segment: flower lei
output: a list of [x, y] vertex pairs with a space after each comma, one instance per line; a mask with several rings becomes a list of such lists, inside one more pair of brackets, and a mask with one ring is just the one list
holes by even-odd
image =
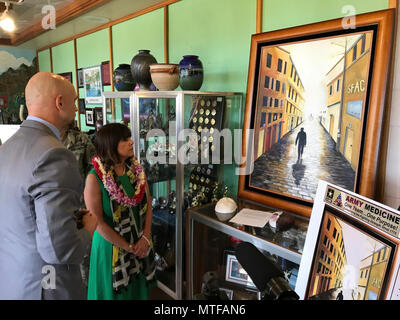
[[145, 175], [142, 167], [135, 158], [132, 159], [130, 168], [128, 169], [127, 174], [130, 179], [131, 183], [133, 183], [137, 177], [137, 180], [134, 195], [131, 197], [127, 196], [116, 183], [114, 177], [112, 167], [107, 173], [103, 164], [98, 156], [92, 158], [92, 163], [97, 174], [102, 181], [105, 188], [109, 194], [111, 199], [117, 201], [121, 205], [127, 207], [131, 207], [136, 206], [141, 203], [145, 193]]

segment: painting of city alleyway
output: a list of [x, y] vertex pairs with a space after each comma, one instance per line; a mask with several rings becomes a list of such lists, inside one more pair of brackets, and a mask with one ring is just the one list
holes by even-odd
[[253, 170], [249, 178], [249, 187], [309, 202], [314, 200], [319, 179], [355, 192], [363, 140], [364, 112], [367, 100], [372, 37], [372, 32], [361, 32], [352, 35], [308, 41], [284, 45], [263, 47], [260, 56], [260, 69], [258, 74], [256, 108], [254, 117]]
[[[254, 164], [254, 169], [251, 179], [251, 185], [257, 186], [281, 193], [287, 193], [293, 196], [306, 200], [311, 200], [314, 198], [318, 183], [318, 179], [328, 181], [349, 190], [353, 190], [355, 178], [355, 173], [343, 155], [336, 150], [336, 144], [333, 140], [316, 119], [307, 119], [304, 123], [288, 134], [284, 137], [269, 150], [257, 159]], [[298, 148], [295, 144], [296, 137], [302, 126], [307, 135], [307, 142], [304, 148], [302, 157], [298, 160]]]

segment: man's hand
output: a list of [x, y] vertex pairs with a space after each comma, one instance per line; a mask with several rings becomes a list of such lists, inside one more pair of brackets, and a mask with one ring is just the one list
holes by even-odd
[[77, 225], [78, 229], [84, 228], [93, 236], [94, 231], [96, 230], [97, 224], [97, 217], [88, 210], [86, 209], [81, 209], [76, 213], [77, 221]]

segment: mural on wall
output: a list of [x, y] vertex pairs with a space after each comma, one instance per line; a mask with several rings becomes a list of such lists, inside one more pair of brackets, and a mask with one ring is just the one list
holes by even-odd
[[0, 46], [0, 96], [5, 103], [0, 104], [0, 124], [17, 124], [21, 123], [19, 113], [21, 104], [25, 104], [24, 93], [25, 87], [28, 81], [37, 71], [37, 63], [36, 54], [34, 50], [16, 48], [5, 46]]

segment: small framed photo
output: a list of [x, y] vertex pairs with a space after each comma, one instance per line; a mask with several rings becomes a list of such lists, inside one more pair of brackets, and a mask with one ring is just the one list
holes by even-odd
[[229, 300], [232, 300], [233, 298], [233, 290], [225, 288], [220, 288], [220, 290], [225, 291]]
[[111, 85], [110, 65], [110, 61], [106, 61], [101, 63], [102, 80], [102, 84], [105, 85]]
[[105, 98], [107, 99], [105, 99], [106, 103], [105, 101], [106, 105], [106, 113], [112, 113], [112, 99]]
[[79, 113], [81, 114], [85, 114], [85, 110], [86, 106], [85, 103], [85, 99], [79, 99], [78, 104], [79, 102]]
[[78, 88], [83, 88], [84, 86], [84, 84], [83, 69], [81, 68], [77, 70], [78, 78]]
[[94, 126], [94, 109], [86, 109], [85, 112], [86, 125], [89, 126]]
[[255, 285], [248, 274], [245, 270], [240, 264], [237, 259], [234, 252], [230, 251], [226, 251], [225, 253], [226, 257], [226, 265], [225, 280], [229, 282], [235, 283], [249, 288], [256, 289]]
[[72, 72], [68, 72], [64, 73], [60, 73], [59, 75], [65, 78], [72, 83], [73, 83], [72, 80]]
[[98, 121], [102, 121], [100, 122], [103, 123], [103, 108], [99, 107], [100, 108], [95, 108], [93, 109], [94, 113], [94, 122], [97, 123]]

